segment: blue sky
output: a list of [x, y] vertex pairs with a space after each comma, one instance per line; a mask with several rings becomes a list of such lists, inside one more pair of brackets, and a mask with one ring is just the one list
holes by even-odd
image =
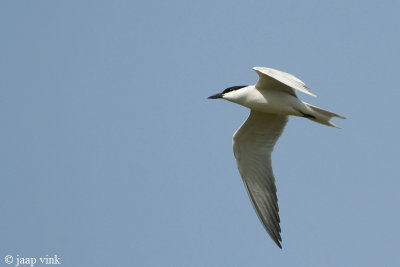
[[[1, 226], [0, 265], [5, 265], [4, 256], [37, 257], [57, 255], [65, 266], [400, 266], [398, 248], [400, 217], [399, 208], [400, 198], [399, 161], [398, 70], [400, 40], [399, 33], [399, 1], [204, 1], [1, 1], [0, 8], [1, 59], [0, 64], [0, 136]], [[347, 120], [334, 120], [343, 130], [323, 126], [304, 119], [291, 118], [275, 149], [272, 159], [278, 188], [283, 244], [283, 250], [278, 249], [264, 230], [252, 208], [237, 170], [232, 150], [231, 136], [249, 114], [247, 109], [227, 102], [206, 100], [208, 96], [233, 85], [254, 84], [258, 78], [252, 66], [272, 67], [294, 74], [306, 83], [318, 98], [299, 93], [302, 100], [345, 116]]]

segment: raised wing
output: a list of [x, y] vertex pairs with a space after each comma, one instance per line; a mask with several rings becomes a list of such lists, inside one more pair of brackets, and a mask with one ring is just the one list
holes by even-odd
[[280, 220], [278, 212], [279, 210], [277, 200], [275, 181], [271, 164], [271, 154], [275, 144], [282, 132], [288, 120], [289, 116], [263, 113], [257, 111], [251, 110], [249, 117], [241, 127], [236, 132], [233, 137], [233, 149], [237, 165], [252, 204], [259, 218], [267, 232], [277, 245], [282, 248], [280, 243], [281, 239], [280, 233], [281, 231], [279, 224]]
[[256, 85], [257, 88], [280, 88], [285, 90], [289, 90], [291, 93], [295, 95], [295, 90], [297, 90], [315, 97], [317, 96], [312, 92], [309, 89], [301, 80], [292, 75], [288, 73], [277, 70], [271, 68], [261, 67], [254, 67], [253, 70], [255, 70], [259, 76], [259, 80]]

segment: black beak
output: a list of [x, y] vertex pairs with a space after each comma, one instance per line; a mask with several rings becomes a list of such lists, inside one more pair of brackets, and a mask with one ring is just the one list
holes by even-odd
[[219, 93], [208, 97], [208, 99], [216, 99], [224, 97], [223, 96], [223, 94], [221, 93]]

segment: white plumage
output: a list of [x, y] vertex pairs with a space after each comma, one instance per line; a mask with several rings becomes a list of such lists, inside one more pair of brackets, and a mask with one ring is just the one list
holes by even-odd
[[308, 118], [319, 123], [339, 128], [330, 122], [331, 117], [345, 118], [334, 113], [316, 107], [303, 102], [297, 98], [296, 90], [315, 96], [302, 81], [290, 74], [270, 68], [260, 67], [252, 68], [258, 73], [259, 79], [256, 85], [246, 86], [236, 86], [228, 88], [221, 93], [208, 97], [212, 99], [221, 98], [241, 105], [251, 109], [249, 117], [233, 136], [233, 149], [239, 171], [252, 204], [265, 229], [277, 245], [281, 248], [281, 233], [275, 182], [271, 164], [271, 154], [275, 144], [282, 133], [290, 115]]

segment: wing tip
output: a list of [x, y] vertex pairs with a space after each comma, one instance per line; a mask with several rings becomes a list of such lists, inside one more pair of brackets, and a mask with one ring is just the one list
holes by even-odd
[[282, 249], [282, 245], [281, 244], [282, 240], [279, 235], [279, 239], [273, 239], [273, 240], [277, 246], [281, 249]]
[[306, 85], [302, 86], [304, 87], [305, 91], [302, 91], [305, 93], [310, 95], [314, 97], [317, 97], [317, 95], [310, 90]]
[[317, 95], [313, 93], [313, 92], [308, 89], [308, 94], [316, 98], [317, 98]]

